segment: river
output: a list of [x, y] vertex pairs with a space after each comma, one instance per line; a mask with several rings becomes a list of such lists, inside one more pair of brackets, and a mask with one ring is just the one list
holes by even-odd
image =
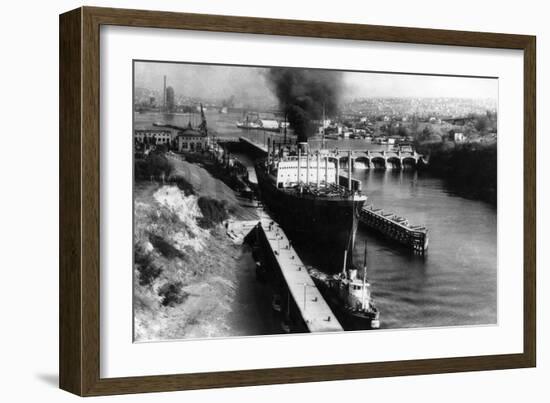
[[[430, 245], [426, 256], [415, 256], [408, 250], [383, 239], [360, 226], [357, 235], [354, 256], [357, 262], [362, 262], [364, 240], [368, 243], [368, 277], [371, 283], [373, 295], [381, 312], [381, 324], [383, 328], [455, 326], [495, 324], [497, 320], [497, 216], [496, 208], [484, 202], [463, 198], [455, 194], [447, 187], [442, 179], [412, 171], [376, 171], [355, 169], [352, 176], [362, 181], [362, 188], [368, 197], [368, 203], [405, 217], [413, 224], [424, 225], [429, 229]], [[241, 136], [243, 131], [235, 127], [235, 121], [241, 118], [241, 113], [222, 114], [207, 111], [208, 126], [220, 136]], [[323, 254], [312, 245], [305, 247], [301, 254], [304, 262], [328, 271], [335, 271], [339, 268], [324, 267]], [[153, 114], [135, 115], [137, 120], [162, 121], [161, 115]], [[190, 117], [182, 115], [174, 115], [172, 124], [186, 125]], [[265, 142], [269, 133], [247, 131], [249, 136], [255, 136], [258, 141]], [[241, 159], [252, 169], [252, 159], [245, 155], [239, 155]]]
[[491, 324], [496, 323], [497, 290], [497, 220], [495, 208], [483, 202], [465, 199], [450, 192], [441, 179], [409, 171], [356, 171], [353, 175], [362, 181], [362, 186], [368, 197], [368, 202], [379, 208], [396, 213], [407, 218], [411, 223], [424, 225], [429, 229], [430, 245], [425, 257], [412, 255], [410, 251], [396, 246], [360, 227], [357, 236], [354, 258], [361, 262], [363, 241], [367, 239], [369, 276], [372, 282], [373, 292], [382, 313], [384, 326], [388, 328], [404, 327]]

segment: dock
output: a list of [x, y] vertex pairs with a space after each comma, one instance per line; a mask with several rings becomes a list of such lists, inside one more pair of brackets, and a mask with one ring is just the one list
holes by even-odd
[[288, 310], [295, 321], [301, 322], [300, 328], [310, 332], [336, 332], [343, 331], [343, 328], [316, 286], [309, 274], [307, 269], [281, 227], [266, 214], [262, 212], [260, 219], [256, 226], [257, 234], [262, 245], [271, 262], [272, 269], [277, 271], [278, 282], [282, 284], [287, 294], [284, 299], [288, 301]]
[[424, 255], [427, 251], [429, 242], [428, 231], [426, 227], [417, 225], [411, 225], [406, 218], [402, 217], [390, 212], [384, 212], [384, 210], [375, 208], [371, 205], [362, 208], [359, 214], [359, 218], [360, 222], [370, 228], [375, 230], [385, 236], [410, 248], [416, 253]]

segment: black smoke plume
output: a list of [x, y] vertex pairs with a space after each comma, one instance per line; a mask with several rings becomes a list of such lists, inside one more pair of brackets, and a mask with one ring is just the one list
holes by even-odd
[[320, 70], [289, 68], [270, 68], [267, 75], [269, 81], [282, 109], [285, 113], [288, 121], [298, 137], [298, 141], [305, 141], [316, 132], [318, 125], [313, 121], [323, 119], [323, 108], [327, 118], [337, 115], [339, 101], [342, 89], [342, 76], [340, 72]]

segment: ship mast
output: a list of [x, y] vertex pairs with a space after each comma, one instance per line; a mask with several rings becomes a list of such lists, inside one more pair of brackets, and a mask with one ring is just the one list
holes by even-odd
[[354, 196], [352, 193], [352, 223], [349, 234], [347, 247], [345, 251], [344, 258], [344, 265], [343, 269], [344, 275], [348, 264], [348, 250], [349, 252], [349, 256], [352, 264], [353, 257], [353, 253], [355, 240], [355, 235], [357, 226], [355, 213], [354, 202]]
[[323, 101], [323, 107], [322, 126], [321, 124], [322, 130], [322, 147], [324, 150], [325, 146], [325, 118], [326, 120], [325, 113], [325, 104]]
[[345, 249], [344, 254], [344, 259], [343, 263], [342, 274], [344, 278], [347, 278], [346, 268], [347, 266], [347, 255], [348, 251], [349, 250]]
[[287, 109], [285, 106], [284, 123], [284, 142], [286, 145], [287, 141]]
[[356, 207], [355, 206], [355, 202], [354, 198], [355, 194], [353, 192], [352, 195], [352, 204], [351, 202], [352, 208], [352, 219], [351, 240], [351, 250], [353, 251], [354, 247], [357, 229], [358, 224]]
[[367, 243], [365, 239], [364, 248], [364, 257], [363, 274], [362, 295], [362, 309], [365, 310], [366, 308], [366, 289], [367, 279], [366, 281], [367, 275]]

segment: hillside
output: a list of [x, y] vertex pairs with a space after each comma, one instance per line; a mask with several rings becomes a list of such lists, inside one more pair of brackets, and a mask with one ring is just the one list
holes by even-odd
[[147, 341], [186, 338], [221, 337], [248, 334], [262, 334], [264, 325], [260, 305], [256, 302], [258, 289], [255, 280], [254, 262], [249, 246], [236, 244], [227, 236], [224, 221], [228, 219], [237, 220], [254, 218], [255, 214], [239, 205], [231, 189], [209, 175], [207, 171], [196, 165], [185, 162], [174, 156], [166, 156], [174, 168], [165, 184], [148, 181], [137, 181], [134, 190], [134, 210], [135, 220], [134, 243], [134, 307], [135, 341]]

